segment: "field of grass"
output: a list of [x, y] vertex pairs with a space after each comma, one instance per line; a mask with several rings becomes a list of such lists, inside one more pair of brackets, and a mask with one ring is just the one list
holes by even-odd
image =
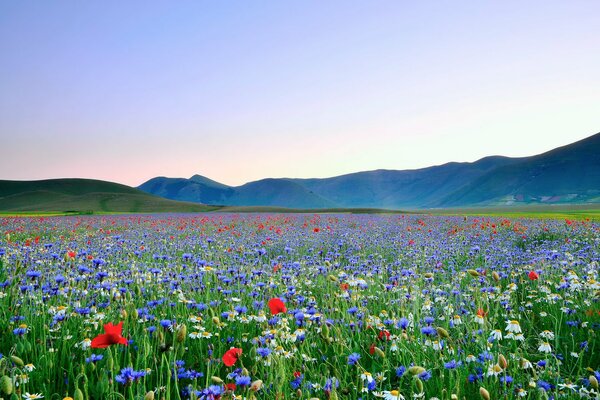
[[419, 398], [500, 399], [597, 398], [600, 375], [600, 276], [600, 226], [592, 221], [576, 221], [462, 216], [317, 214], [210, 214], [186, 215], [104, 215], [43, 218], [0, 218], [3, 234], [0, 238], [0, 396], [15, 398], [82, 399], [402, 399]]

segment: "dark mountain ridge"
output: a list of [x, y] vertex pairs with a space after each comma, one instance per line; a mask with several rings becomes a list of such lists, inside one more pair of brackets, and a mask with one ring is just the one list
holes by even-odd
[[410, 170], [377, 170], [353, 173], [329, 178], [298, 179], [284, 178], [268, 178], [238, 186], [228, 186], [196, 174], [189, 179], [160, 177], [152, 179], [139, 186], [139, 190], [175, 200], [234, 206], [272, 206], [296, 208], [363, 207], [396, 209], [401, 208], [406, 209], [523, 204], [563, 204], [600, 202], [600, 133], [579, 141], [532, 157], [511, 158], [500, 156], [489, 156], [473, 162], [452, 162], [437, 166]]

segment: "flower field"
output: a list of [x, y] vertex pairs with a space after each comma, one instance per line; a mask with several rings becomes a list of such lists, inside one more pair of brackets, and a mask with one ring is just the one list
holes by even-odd
[[600, 224], [589, 221], [549, 220], [406, 215], [206, 214], [202, 215], [106, 216], [0, 218], [0, 397], [7, 399], [375, 399], [501, 399], [598, 398], [600, 374]]

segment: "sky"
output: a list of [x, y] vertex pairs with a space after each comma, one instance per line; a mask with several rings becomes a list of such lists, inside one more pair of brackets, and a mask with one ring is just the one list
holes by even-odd
[[596, 1], [238, 1], [0, 1], [0, 179], [22, 180], [73, 177], [104, 179], [136, 186], [155, 176], [189, 177], [197, 173], [231, 186], [268, 177], [326, 177], [366, 170], [420, 168], [452, 161], [473, 161], [489, 155], [530, 156], [600, 133], [600, 2]]

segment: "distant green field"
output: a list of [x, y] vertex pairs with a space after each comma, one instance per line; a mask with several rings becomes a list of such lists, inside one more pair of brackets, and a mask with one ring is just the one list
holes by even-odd
[[364, 214], [412, 214], [457, 215], [500, 217], [509, 217], [600, 220], [600, 204], [556, 205], [505, 206], [496, 206], [473, 208], [460, 208], [413, 210], [400, 210], [369, 208], [342, 208], [300, 209], [279, 207], [206, 205], [197, 203], [176, 201], [149, 194], [127, 186], [108, 182], [85, 179], [56, 179], [43, 181], [0, 181], [0, 216], [47, 216], [70, 215], [134, 213], [192, 213], [213, 211], [235, 213], [341, 213]]
[[445, 209], [433, 210], [426, 213], [434, 215], [460, 215], [477, 216], [500, 217], [525, 218], [562, 219], [570, 219], [583, 220], [588, 219], [596, 221], [600, 219], [600, 204], [582, 204], [578, 205], [541, 205], [513, 207], [508, 206], [500, 207], [491, 207], [456, 209]]

